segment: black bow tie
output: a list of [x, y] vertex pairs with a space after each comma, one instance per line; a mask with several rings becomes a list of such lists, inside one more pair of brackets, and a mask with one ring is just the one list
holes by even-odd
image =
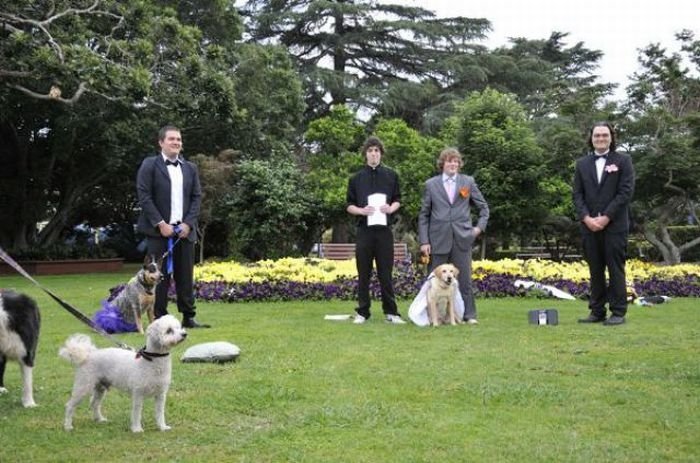
[[180, 162], [179, 160], [172, 161], [168, 160], [165, 160], [165, 162], [166, 166], [171, 165], [176, 167], [179, 166]]
[[596, 153], [595, 158], [596, 162], [597, 160], [602, 159], [607, 160], [608, 156], [608, 154], [598, 155]]

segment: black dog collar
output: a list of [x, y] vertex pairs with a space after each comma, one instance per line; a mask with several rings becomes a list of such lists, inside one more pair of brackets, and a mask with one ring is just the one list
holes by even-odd
[[154, 289], [155, 285], [148, 285], [144, 278], [143, 279], [143, 274], [139, 271], [138, 281], [141, 285], [146, 293], [149, 295], [153, 295], [154, 293]]
[[169, 353], [157, 353], [147, 352], [145, 346], [138, 351], [137, 350], [136, 359], [140, 358], [144, 358], [145, 360], [152, 361], [156, 358], [165, 357], [169, 355]]

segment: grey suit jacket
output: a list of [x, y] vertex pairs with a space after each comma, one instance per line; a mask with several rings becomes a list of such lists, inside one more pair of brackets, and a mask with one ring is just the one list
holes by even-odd
[[[171, 210], [171, 180], [161, 154], [143, 159], [137, 175], [137, 191], [138, 199], [141, 210], [137, 225], [138, 230], [148, 236], [161, 237], [157, 224], [162, 221], [169, 222]], [[198, 172], [196, 165], [186, 160], [180, 156], [183, 179], [183, 222], [190, 226], [191, 231], [187, 239], [192, 242], [196, 241], [198, 219], [201, 203], [201, 189]]]
[[473, 177], [462, 174], [457, 174], [456, 181], [456, 190], [454, 202], [450, 204], [442, 179], [442, 173], [428, 180], [425, 185], [419, 217], [419, 239], [421, 244], [430, 244], [432, 252], [436, 254], [446, 254], [450, 252], [454, 245], [466, 250], [473, 243], [473, 226], [470, 209], [473, 204], [478, 210], [478, 218], [476, 226], [485, 231], [489, 216], [489, 208]]

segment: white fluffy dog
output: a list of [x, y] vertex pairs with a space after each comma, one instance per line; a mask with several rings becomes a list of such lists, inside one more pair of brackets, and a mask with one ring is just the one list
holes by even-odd
[[73, 430], [72, 419], [76, 407], [88, 394], [92, 393], [91, 405], [94, 419], [98, 422], [107, 421], [101, 412], [101, 404], [108, 388], [113, 386], [132, 395], [131, 432], [143, 432], [141, 419], [144, 397], [155, 396], [155, 416], [157, 427], [162, 431], [170, 429], [165, 420], [165, 402], [171, 379], [171, 359], [169, 355], [170, 349], [184, 340], [187, 334], [177, 319], [170, 315], [165, 315], [149, 325], [146, 332], [146, 346], [136, 353], [120, 348], [110, 348], [98, 349], [87, 335], [78, 334], [71, 336], [60, 350], [59, 355], [68, 360], [76, 366], [75, 380], [71, 397], [66, 405], [64, 427], [68, 431]]

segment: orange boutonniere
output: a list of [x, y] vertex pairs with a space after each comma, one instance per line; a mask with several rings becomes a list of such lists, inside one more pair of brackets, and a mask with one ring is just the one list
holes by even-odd
[[469, 188], [465, 186], [466, 187], [462, 187], [459, 189], [459, 193], [462, 198], [467, 198], [470, 192], [470, 190]]

